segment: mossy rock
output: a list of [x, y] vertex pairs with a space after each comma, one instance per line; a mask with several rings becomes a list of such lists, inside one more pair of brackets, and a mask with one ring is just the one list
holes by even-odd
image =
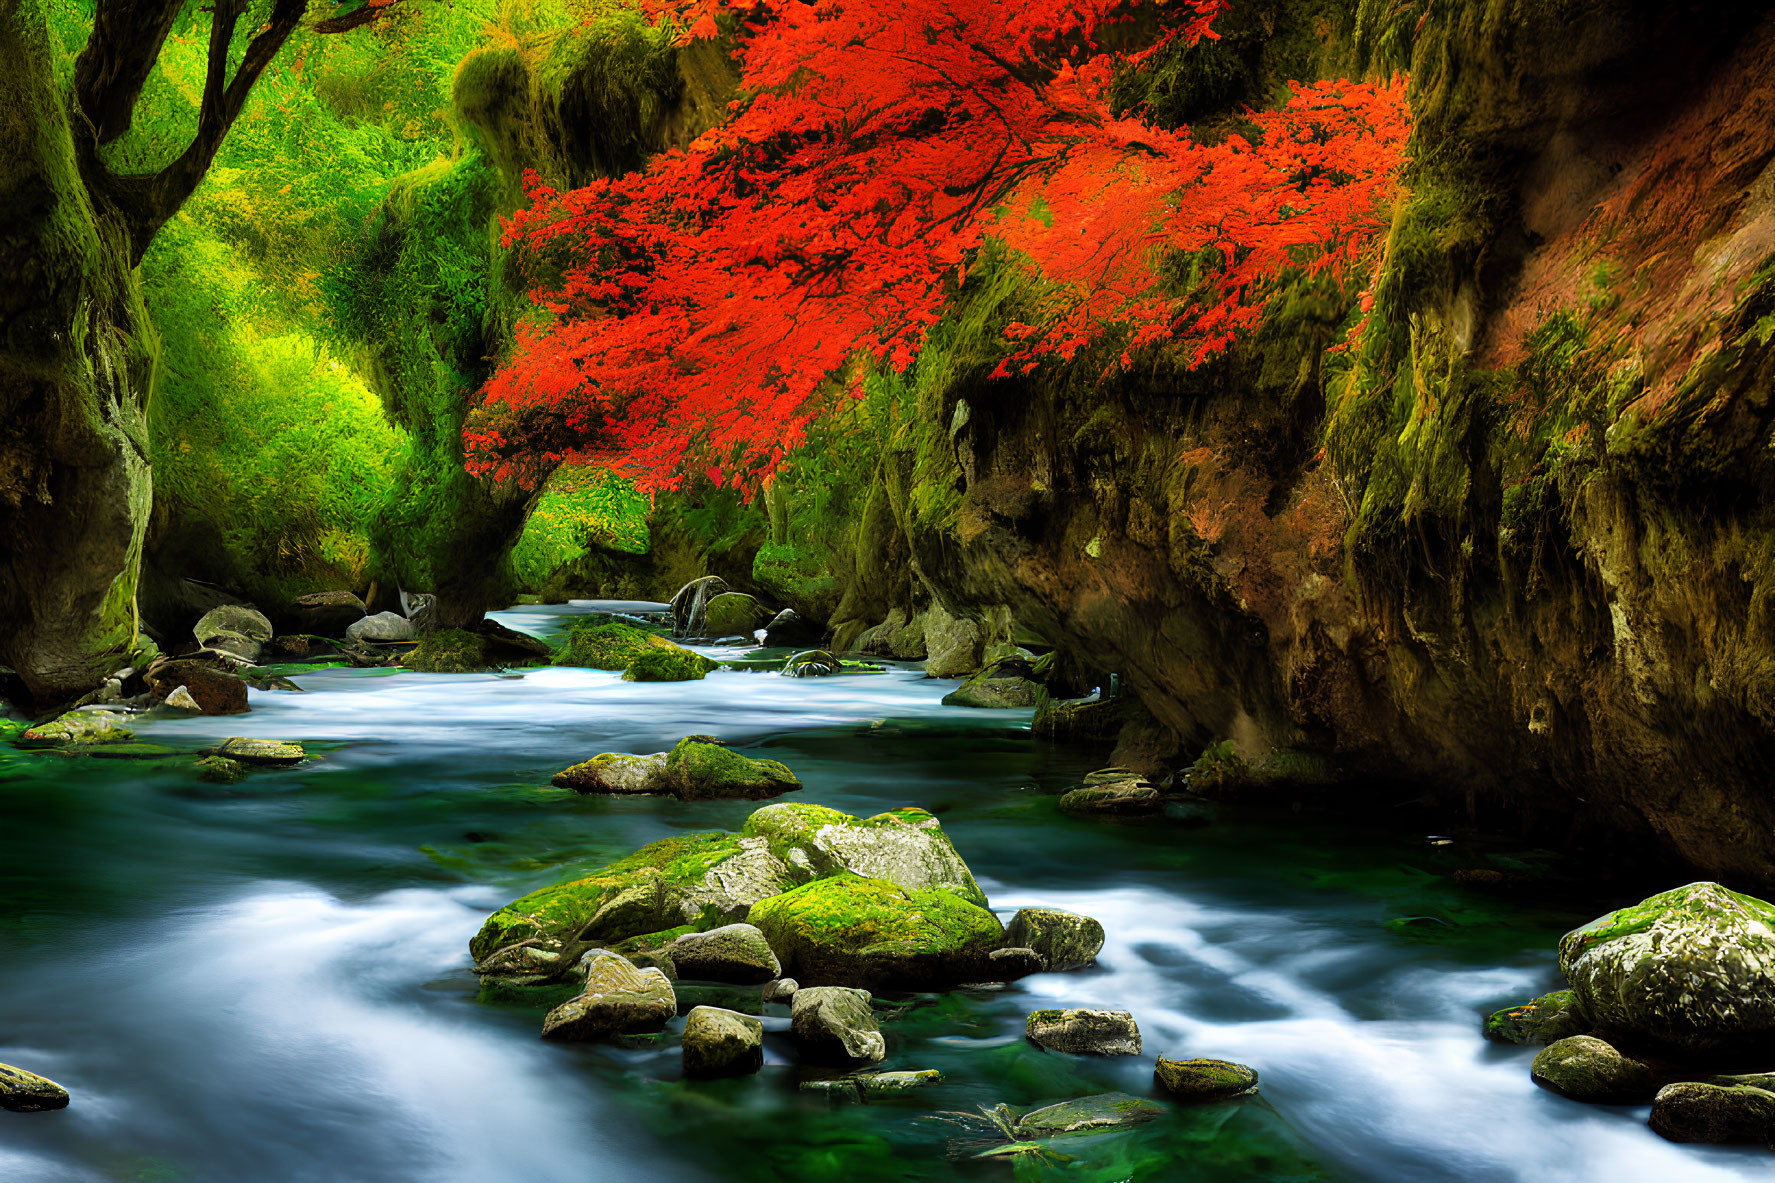
[[68, 712], [49, 722], [26, 729], [14, 741], [17, 746], [27, 748], [65, 748], [95, 745], [126, 743], [134, 740], [135, 732], [118, 722], [119, 716], [103, 711], [76, 711]]
[[1597, 1028], [1632, 1035], [1642, 1041], [1688, 1054], [1775, 1046], [1775, 905], [1707, 881], [1665, 892], [1602, 917], [1564, 936], [1559, 943], [1559, 963], [1582, 1008]]
[[629, 794], [665, 794], [672, 791], [665, 777], [666, 752], [641, 755], [606, 752], [554, 774], [550, 782], [558, 787], [569, 788], [584, 794], [624, 795]]
[[676, 996], [668, 979], [657, 969], [636, 967], [625, 958], [605, 949], [592, 954], [587, 965], [586, 988], [581, 994], [551, 1010], [544, 1020], [543, 1039], [585, 1041], [660, 1031], [677, 1013]]
[[686, 737], [673, 747], [664, 764], [664, 774], [678, 796], [687, 800], [730, 798], [764, 799], [801, 789], [801, 782], [787, 766], [778, 761], [753, 759], [739, 755], [720, 743]]
[[960, 687], [943, 698], [942, 705], [989, 709], [1022, 709], [1036, 706], [1042, 688], [1033, 679], [1033, 672], [1027, 661], [1013, 657], [994, 661], [964, 681]]
[[1164, 808], [1164, 796], [1156, 787], [1140, 778], [1131, 779], [1083, 785], [1062, 795], [1057, 805], [1064, 812], [1083, 815], [1120, 816], [1155, 814]]
[[708, 636], [717, 638], [739, 636], [751, 639], [756, 630], [764, 626], [773, 615], [753, 597], [742, 592], [727, 592], [709, 599], [705, 611], [705, 631]]
[[443, 629], [423, 635], [414, 649], [404, 657], [403, 663], [409, 670], [432, 673], [474, 673], [497, 667], [489, 655], [486, 639], [475, 633], [462, 629]]
[[570, 628], [566, 638], [551, 658], [554, 665], [592, 668], [622, 672], [644, 654], [652, 652], [689, 652], [658, 633], [629, 623], [600, 617], [597, 623], [577, 623]]
[[674, 646], [667, 650], [650, 649], [635, 657], [624, 670], [623, 680], [637, 682], [672, 682], [703, 679], [708, 672], [718, 668], [720, 663], [689, 650]]
[[763, 1024], [754, 1017], [711, 1006], [697, 1006], [689, 1012], [682, 1036], [682, 1061], [684, 1076], [692, 1078], [708, 1078], [751, 1074], [760, 1070], [763, 1060]]
[[294, 765], [306, 759], [307, 753], [301, 744], [287, 741], [234, 737], [211, 749], [206, 749], [204, 754], [223, 757], [246, 764], [277, 767]]
[[792, 887], [799, 880], [761, 839], [720, 832], [668, 837], [591, 874], [533, 892], [495, 911], [470, 943], [478, 973], [519, 983], [551, 980], [565, 974], [580, 951], [682, 926], [705, 929], [745, 919], [752, 904]]
[[1104, 945], [1105, 933], [1101, 923], [1092, 918], [1054, 909], [1025, 908], [1018, 911], [1006, 928], [1006, 946], [1029, 948], [1039, 955], [1048, 970], [1061, 971], [1082, 968], [1092, 963]]
[[0, 1064], [0, 1108], [12, 1112], [40, 1112], [66, 1108], [71, 1100], [68, 1091], [62, 1086], [37, 1074], [5, 1064]]
[[1775, 1092], [1761, 1087], [1694, 1082], [1680, 1082], [1666, 1085], [1655, 1095], [1649, 1123], [1653, 1131], [1672, 1141], [1690, 1143], [1729, 1144], [1750, 1144], [1766, 1147], [1775, 1146]]
[[945, 889], [906, 890], [888, 881], [845, 873], [811, 883], [757, 903], [748, 919], [762, 931], [788, 973], [805, 985], [838, 985], [877, 989], [936, 989], [981, 977], [989, 955], [1002, 942], [1003, 928], [992, 912]]
[[781, 674], [793, 677], [814, 677], [841, 674], [844, 670], [844, 664], [827, 650], [810, 650], [797, 653], [788, 658], [781, 667]]
[[1131, 697], [1077, 699], [1071, 700], [1044, 697], [1038, 704], [1031, 726], [1032, 735], [1056, 741], [1106, 744], [1113, 742], [1126, 724], [1140, 716], [1139, 702]]
[[1545, 1045], [1570, 1036], [1590, 1033], [1592, 1026], [1579, 1007], [1575, 992], [1569, 989], [1551, 992], [1527, 1003], [1495, 1011], [1484, 1022], [1484, 1037], [1497, 1042], [1519, 1045]]
[[1227, 1061], [1210, 1059], [1173, 1060], [1160, 1057], [1156, 1064], [1154, 1076], [1158, 1086], [1177, 1099], [1192, 1102], [1208, 1102], [1228, 1099], [1258, 1092], [1259, 1074], [1251, 1067]]
[[741, 830], [745, 836], [763, 838], [778, 858], [817, 877], [845, 873], [888, 881], [908, 890], [940, 888], [984, 909], [989, 901], [936, 818], [924, 809], [904, 807], [863, 819], [827, 807], [799, 801], [767, 806], [752, 813]]
[[1656, 1087], [1655, 1075], [1646, 1064], [1622, 1054], [1609, 1042], [1593, 1036], [1582, 1035], [1568, 1037], [1551, 1043], [1535, 1056], [1531, 1066], [1531, 1075], [1536, 1082], [1574, 1100], [1610, 1104], [1639, 1104], [1652, 1100]]
[[1025, 1035], [1029, 1041], [1047, 1050], [1073, 1054], [1106, 1055], [1139, 1055], [1142, 1050], [1142, 1037], [1135, 1019], [1129, 1011], [1086, 1008], [1039, 1009], [1027, 1015]]

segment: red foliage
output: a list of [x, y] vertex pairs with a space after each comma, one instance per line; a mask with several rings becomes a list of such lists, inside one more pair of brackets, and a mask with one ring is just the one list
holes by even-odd
[[[908, 366], [988, 237], [1003, 240], [1043, 283], [1041, 323], [1010, 325], [997, 377], [1074, 355], [1112, 326], [1124, 326], [1127, 352], [1173, 338], [1200, 361], [1261, 319], [1263, 287], [1286, 269], [1339, 270], [1371, 248], [1408, 127], [1402, 84], [1339, 81], [1300, 87], [1282, 110], [1251, 113], [1258, 143], [1233, 135], [1214, 147], [1109, 114], [1104, 95], [1116, 59], [1094, 47], [1100, 26], [1131, 8], [1158, 8], [1162, 38], [1207, 37], [1224, 1], [1020, 0], [695, 0], [676, 14], [693, 38], [714, 35], [716, 15], [739, 30], [743, 94], [730, 121], [638, 172], [561, 194], [532, 180], [529, 205], [506, 224], [505, 243], [526, 253], [545, 318], [519, 332], [510, 361], [493, 376], [465, 435], [472, 471], [529, 480], [561, 460], [618, 462], [649, 488], [673, 485], [691, 464], [738, 488], [765, 477], [802, 439], [824, 385], [865, 365]], [[1212, 252], [1210, 300], [1175, 301], [1156, 266], [1172, 251]]]

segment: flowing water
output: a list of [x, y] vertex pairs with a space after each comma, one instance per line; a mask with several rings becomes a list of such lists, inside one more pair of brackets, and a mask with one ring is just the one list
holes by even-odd
[[[1223, 811], [1208, 825], [1095, 823], [1059, 814], [1056, 795], [1093, 766], [1085, 754], [1031, 739], [1027, 714], [941, 707], [950, 685], [901, 668], [879, 675], [802, 680], [724, 670], [687, 684], [633, 684], [599, 671], [542, 668], [516, 676], [324, 671], [299, 678], [307, 693], [254, 693], [249, 717], [145, 722], [142, 738], [190, 750], [232, 733], [303, 740], [316, 759], [225, 787], [203, 783], [190, 762], [0, 755], [0, 1057], [68, 1085], [75, 1102], [59, 1114], [0, 1116], [0, 1180], [260, 1183], [422, 1181], [1058, 1179], [1727, 1181], [1770, 1178], [1766, 1154], [1670, 1145], [1644, 1127], [1645, 1111], [1576, 1105], [1531, 1084], [1528, 1050], [1490, 1046], [1477, 1033], [1482, 1013], [1553, 986], [1552, 944], [1596, 905], [1532, 906], [1459, 891], [1446, 872], [1502, 853], [1426, 845], [1420, 836]], [[784, 1007], [766, 1007], [767, 1063], [756, 1078], [685, 1083], [673, 1040], [645, 1050], [541, 1043], [535, 1006], [480, 997], [466, 946], [486, 914], [505, 900], [674, 832], [736, 827], [755, 804], [581, 797], [548, 786], [551, 772], [603, 750], [655, 751], [699, 731], [791, 764], [811, 800], [863, 815], [910, 803], [935, 811], [1001, 914], [1038, 903], [1097, 916], [1109, 937], [1095, 968], [992, 988], [883, 1000], [890, 1068], [941, 1068], [945, 1080], [902, 1101], [837, 1107], [796, 1089]], [[1151, 1095], [1151, 1054], [1228, 1057], [1261, 1070], [1262, 1094], [1067, 1146], [1070, 1162], [958, 1158], [986, 1146], [931, 1112], [1030, 1106], [1113, 1089]], [[1055, 1004], [1129, 1008], [1144, 1032], [1147, 1057], [1095, 1060], [1044, 1053], [1021, 1039], [1025, 1014]], [[758, 1009], [756, 991], [684, 988], [680, 998]], [[567, 608], [504, 613], [505, 621], [547, 636]]]

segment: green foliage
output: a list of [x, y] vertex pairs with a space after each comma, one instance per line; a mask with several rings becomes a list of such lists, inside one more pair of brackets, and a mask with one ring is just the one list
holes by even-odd
[[624, 681], [647, 682], [671, 682], [702, 679], [710, 671], [719, 668], [720, 663], [689, 650], [675, 645], [665, 649], [650, 648], [637, 655], [625, 669], [623, 676]]
[[558, 470], [547, 483], [512, 554], [513, 568], [521, 587], [533, 591], [539, 590], [552, 574], [595, 550], [628, 554], [646, 554], [649, 545], [648, 498], [634, 489], [633, 483], [603, 469], [571, 465]]

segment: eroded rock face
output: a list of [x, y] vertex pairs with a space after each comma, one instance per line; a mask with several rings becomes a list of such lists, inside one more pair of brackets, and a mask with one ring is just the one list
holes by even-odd
[[1707, 881], [1669, 891], [1609, 914], [1564, 936], [1559, 945], [1559, 962], [1581, 1008], [1598, 1029], [1619, 1031], [1680, 1052], [1705, 1053], [1775, 1041], [1775, 906]]
[[804, 1059], [810, 1063], [843, 1067], [881, 1062], [886, 1052], [886, 1044], [870, 1006], [871, 995], [863, 990], [829, 986], [800, 988], [793, 997], [791, 1029]]
[[687, 1077], [704, 1078], [751, 1074], [761, 1069], [763, 1053], [763, 1025], [757, 1018], [711, 1006], [697, 1006], [688, 1013], [682, 1039], [683, 1072]]
[[1133, 1017], [1128, 1011], [1079, 1008], [1036, 1010], [1027, 1017], [1026, 1038], [1047, 1050], [1078, 1054], [1111, 1055], [1140, 1055], [1142, 1047], [1141, 1033]]
[[542, 1034], [545, 1039], [582, 1041], [661, 1030], [676, 1014], [676, 998], [669, 979], [657, 968], [639, 969], [623, 957], [604, 949], [588, 955], [585, 992], [551, 1010], [545, 1019]]

